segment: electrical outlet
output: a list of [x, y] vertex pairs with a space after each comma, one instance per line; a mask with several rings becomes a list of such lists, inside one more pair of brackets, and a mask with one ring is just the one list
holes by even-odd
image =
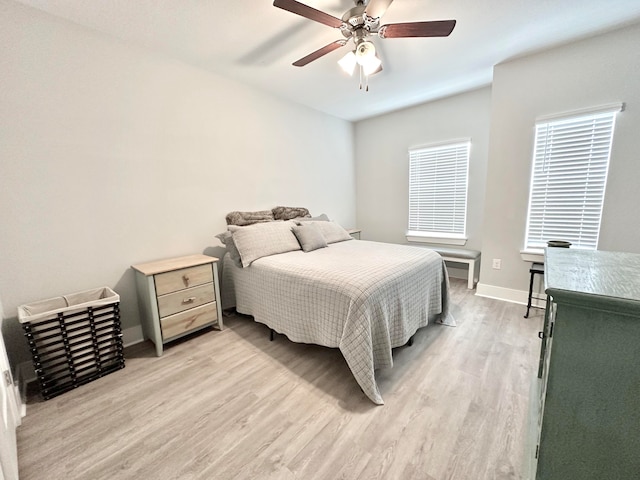
[[493, 269], [501, 269], [501, 259], [493, 259], [492, 266]]

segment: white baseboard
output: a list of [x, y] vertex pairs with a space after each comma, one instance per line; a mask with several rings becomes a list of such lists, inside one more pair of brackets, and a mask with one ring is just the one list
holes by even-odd
[[19, 414], [18, 425], [22, 423], [21, 419], [26, 416], [26, 392], [22, 392], [19, 385], [14, 384], [12, 388], [13, 388], [13, 393], [17, 403], [19, 412], [17, 413]]
[[451, 278], [462, 279], [467, 280], [468, 276], [468, 270], [466, 269], [459, 268], [448, 266], [447, 265], [447, 270], [449, 275]]
[[31, 361], [25, 361], [18, 364], [16, 371], [18, 383], [20, 385], [26, 384], [36, 380], [35, 370]]
[[[26, 414], [26, 388], [29, 383], [37, 381], [37, 379], [33, 365], [31, 361], [26, 361], [17, 365], [16, 372], [16, 388], [19, 393], [19, 397], [21, 401], [20, 412], [23, 418]], [[139, 343], [144, 342], [142, 327], [139, 325], [122, 330], [123, 345], [125, 347]]]
[[37, 381], [33, 365], [31, 361], [26, 361], [18, 364], [16, 368], [16, 387], [20, 401], [20, 413], [22, 417], [25, 417], [27, 413], [27, 386], [29, 383]]
[[[526, 305], [528, 300], [528, 291], [523, 291], [501, 287], [479, 283], [476, 285], [476, 295], [483, 297], [495, 299], [519, 304]], [[534, 292], [534, 296], [532, 300], [532, 306], [539, 307], [544, 307], [546, 301], [542, 298], [537, 298], [538, 293]]]
[[142, 327], [139, 325], [127, 328], [122, 331], [123, 335], [122, 340], [123, 338], [123, 346], [127, 347], [144, 341], [144, 337]]

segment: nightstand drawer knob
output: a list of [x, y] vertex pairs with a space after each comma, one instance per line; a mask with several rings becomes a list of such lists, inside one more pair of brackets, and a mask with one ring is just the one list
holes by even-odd
[[182, 303], [185, 304], [191, 303], [195, 301], [196, 299], [196, 297], [191, 297], [183, 299]]
[[182, 276], [185, 286], [189, 286], [189, 279], [190, 281], [188, 274], [187, 276], [186, 274]]

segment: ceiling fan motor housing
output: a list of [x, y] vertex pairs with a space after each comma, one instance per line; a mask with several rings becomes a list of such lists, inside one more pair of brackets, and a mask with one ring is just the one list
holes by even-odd
[[359, 5], [352, 8], [343, 15], [342, 20], [344, 23], [341, 31], [344, 36], [348, 38], [354, 37], [356, 41], [360, 38], [376, 32], [379, 25], [379, 18], [373, 18], [368, 16], [365, 12], [366, 5]]

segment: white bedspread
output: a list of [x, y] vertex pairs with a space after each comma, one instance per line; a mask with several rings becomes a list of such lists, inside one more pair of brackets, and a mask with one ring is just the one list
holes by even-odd
[[234, 266], [226, 254], [224, 262], [223, 290], [234, 289], [237, 312], [249, 315], [295, 342], [316, 344], [339, 349], [364, 393], [376, 404], [384, 404], [375, 379], [375, 370], [393, 366], [392, 348], [405, 344], [418, 329], [427, 325], [429, 319], [439, 315], [439, 322], [451, 325], [455, 324], [448, 314], [448, 278], [445, 265], [438, 253], [425, 248], [356, 240], [331, 244], [327, 247], [307, 253], [296, 251], [262, 258], [253, 262], [250, 267], [242, 269]]

